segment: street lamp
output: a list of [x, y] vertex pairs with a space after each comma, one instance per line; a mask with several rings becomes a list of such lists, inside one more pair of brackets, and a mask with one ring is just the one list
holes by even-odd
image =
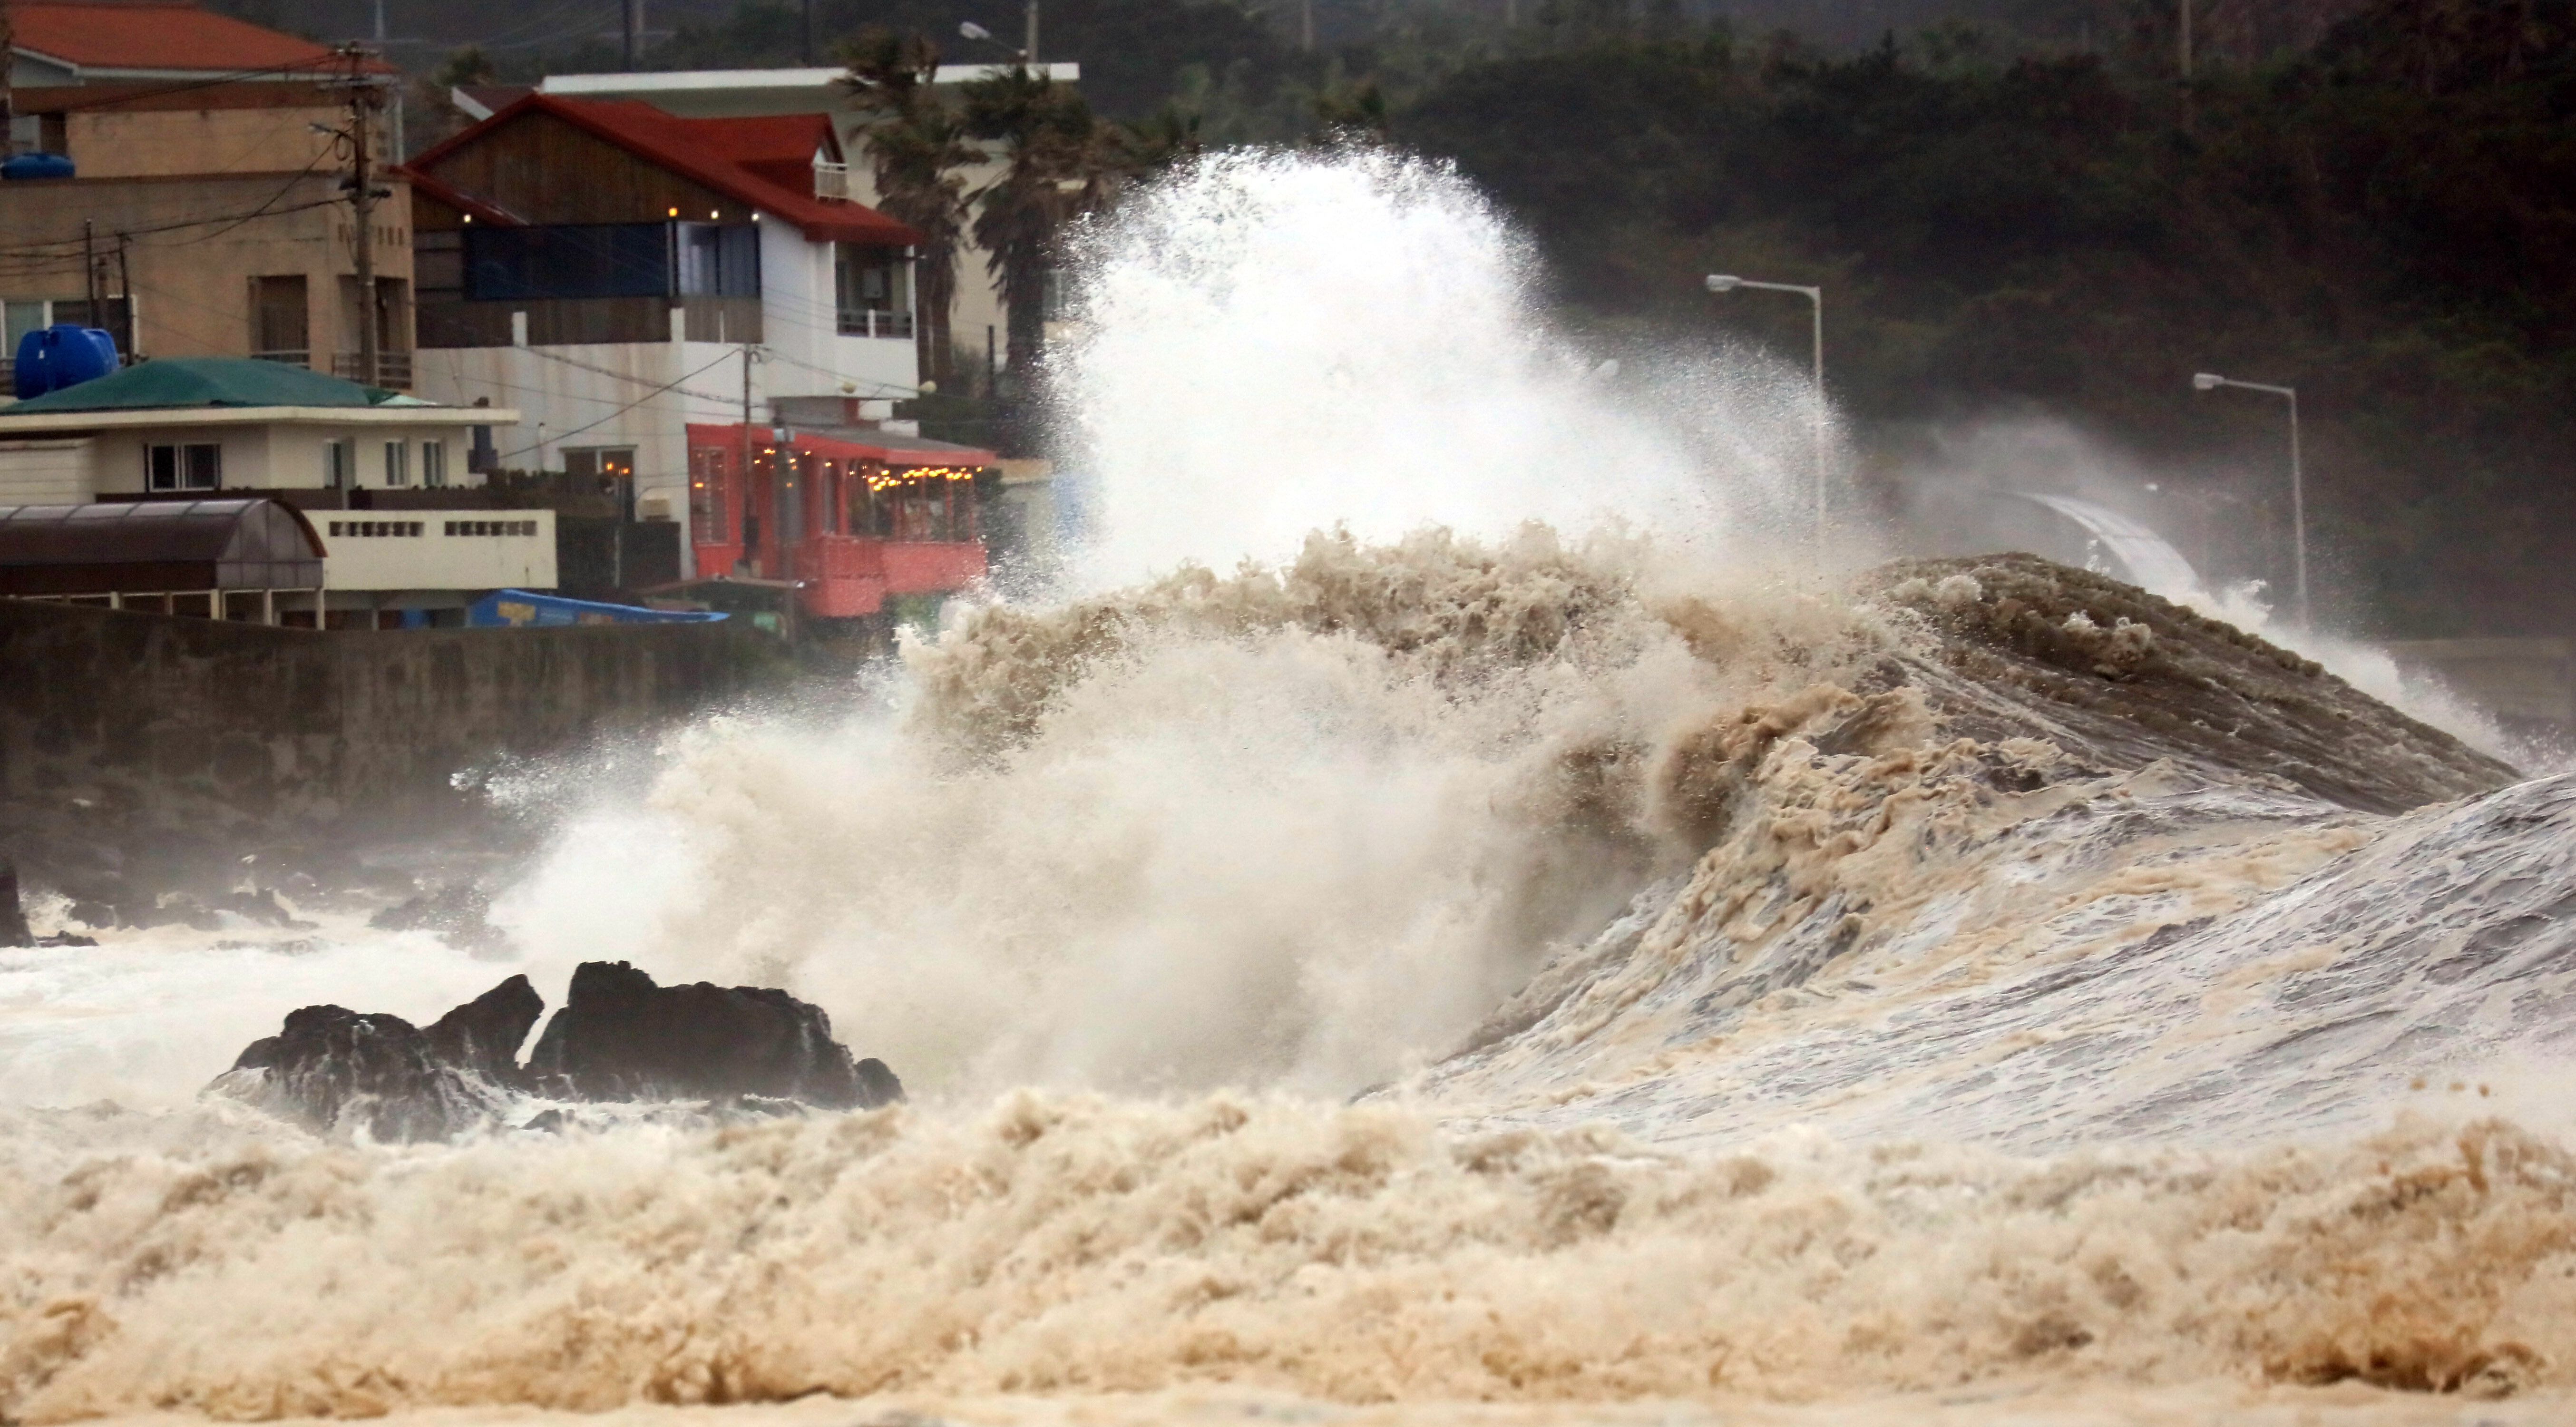
[[2294, 587], [2298, 622], [2303, 630], [2312, 626], [2307, 560], [2300, 430], [2297, 393], [2294, 387], [2236, 380], [2209, 373], [2198, 373], [2192, 377], [2193, 390], [2204, 393], [2224, 388], [2237, 388], [2285, 398], [2289, 417], [2289, 445], [2293, 527]]
[[996, 39], [989, 29], [971, 20], [960, 22], [959, 34], [967, 39], [991, 44], [1015, 55], [1024, 67], [1035, 65], [1039, 28], [1039, 13], [1038, 0], [1027, 0], [1026, 15], [1027, 44], [1022, 48], [1015, 48]]
[[1821, 560], [1825, 547], [1827, 492], [1827, 416], [1823, 361], [1822, 287], [1754, 281], [1731, 275], [1711, 275], [1705, 277], [1705, 286], [1711, 294], [1726, 294], [1740, 288], [1801, 294], [1812, 302], [1813, 366], [1814, 523], [1813, 538], [1816, 557]]

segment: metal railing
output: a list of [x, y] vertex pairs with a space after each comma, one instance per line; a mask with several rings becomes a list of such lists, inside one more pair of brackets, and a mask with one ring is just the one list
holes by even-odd
[[867, 310], [841, 310], [838, 315], [838, 330], [841, 335], [880, 338], [912, 339], [915, 331], [914, 316], [910, 311]]
[[413, 360], [410, 352], [379, 352], [376, 372], [371, 379], [365, 372], [362, 354], [355, 352], [339, 352], [334, 355], [333, 374], [347, 380], [359, 381], [368, 385], [396, 390], [408, 390], [413, 384]]
[[818, 200], [852, 202], [849, 168], [846, 163], [828, 163], [818, 159], [813, 165], [814, 195]]
[[309, 367], [311, 352], [307, 349], [275, 349], [277, 350], [254, 351], [249, 354], [252, 359], [274, 362], [295, 367]]

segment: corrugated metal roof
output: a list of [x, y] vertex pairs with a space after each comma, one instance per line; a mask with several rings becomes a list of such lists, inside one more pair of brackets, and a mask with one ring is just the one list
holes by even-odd
[[261, 498], [0, 507], [0, 591], [16, 593], [106, 592], [111, 590], [311, 588], [320, 586], [324, 546], [303, 514], [275, 500]]

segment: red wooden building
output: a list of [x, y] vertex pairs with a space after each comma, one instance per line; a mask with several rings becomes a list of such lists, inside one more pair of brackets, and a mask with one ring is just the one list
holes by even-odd
[[973, 486], [976, 473], [998, 463], [991, 451], [888, 435], [880, 443], [753, 426], [688, 424], [693, 546], [700, 578], [731, 576], [795, 582], [802, 614], [823, 618], [851, 618], [878, 614], [889, 596], [944, 593], [964, 588], [987, 570]]

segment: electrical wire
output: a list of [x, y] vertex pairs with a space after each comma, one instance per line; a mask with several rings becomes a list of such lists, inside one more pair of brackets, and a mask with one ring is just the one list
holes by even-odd
[[[602, 425], [663, 393], [667, 392], [733, 358], [736, 354], [729, 351], [703, 366], [653, 390], [610, 413], [584, 425], [548, 438], [557, 443]], [[507, 452], [496, 458], [503, 460], [538, 449], [545, 443], [539, 442]]]

